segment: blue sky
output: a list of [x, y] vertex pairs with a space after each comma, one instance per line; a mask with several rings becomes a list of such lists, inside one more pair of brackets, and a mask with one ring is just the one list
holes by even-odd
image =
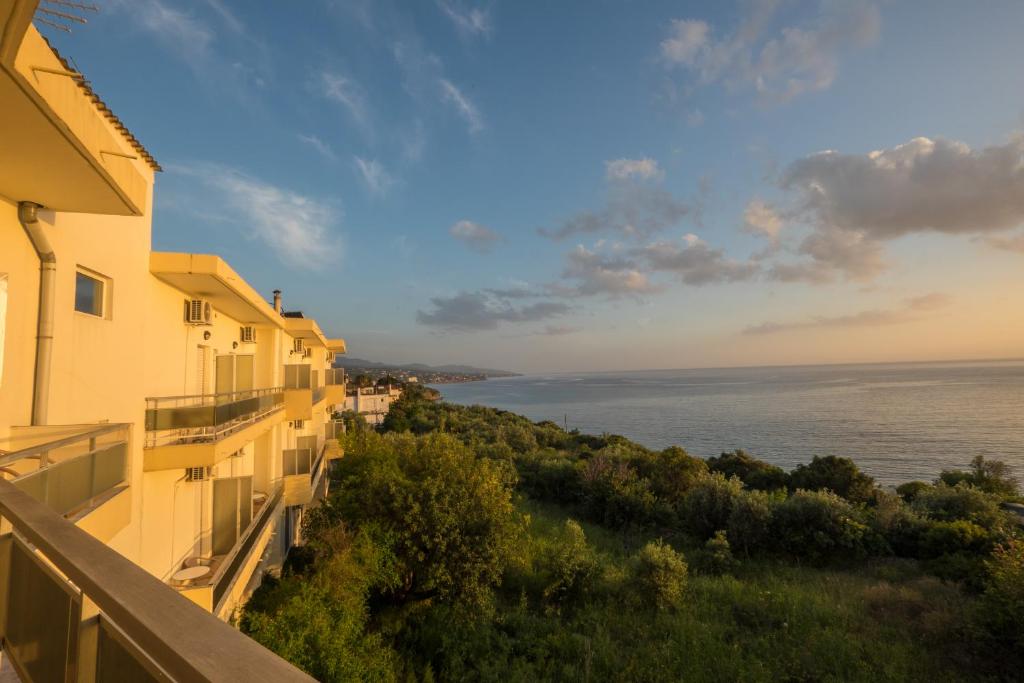
[[1024, 336], [1020, 299], [1024, 282], [1024, 75], [1024, 4], [1015, 1], [974, 3], [753, 0], [714, 3], [607, 0], [580, 2], [359, 1], [256, 3], [215, 0], [106, 0], [100, 13], [70, 36], [48, 34], [167, 170], [157, 178], [154, 249], [220, 253], [260, 291], [283, 288], [286, 307], [300, 308], [349, 341], [350, 355], [386, 361], [459, 362], [536, 371], [1021, 356]]

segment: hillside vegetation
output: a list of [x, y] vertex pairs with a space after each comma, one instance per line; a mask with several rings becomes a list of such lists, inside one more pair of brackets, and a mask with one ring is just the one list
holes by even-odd
[[881, 490], [848, 459], [821, 457], [788, 473], [739, 451], [703, 461], [676, 447], [654, 452], [619, 436], [580, 434], [497, 410], [426, 401], [413, 389], [392, 407], [379, 434], [353, 420], [343, 442], [347, 454], [332, 470], [331, 494], [305, 521], [306, 546], [293, 553], [281, 579], [267, 579], [239, 617], [242, 630], [321, 680], [656, 681], [746, 681], [1015, 680], [1024, 664], [1024, 548], [1015, 520], [999, 508], [1000, 501], [1017, 495], [1016, 484], [1000, 463], [976, 458], [965, 471], [943, 472], [933, 483], [913, 482], [892, 493]]

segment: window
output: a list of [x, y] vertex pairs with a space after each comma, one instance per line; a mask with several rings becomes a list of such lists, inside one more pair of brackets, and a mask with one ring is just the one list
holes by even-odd
[[105, 299], [107, 295], [107, 282], [100, 276], [90, 274], [79, 270], [76, 275], [75, 300], [75, 311], [99, 317], [105, 317]]

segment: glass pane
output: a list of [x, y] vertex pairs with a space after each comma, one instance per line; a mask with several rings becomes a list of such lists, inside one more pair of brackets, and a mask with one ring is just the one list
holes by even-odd
[[220, 355], [216, 357], [216, 386], [215, 393], [228, 393], [234, 391], [234, 356], [228, 355]]
[[103, 283], [99, 280], [80, 272], [76, 276], [75, 307], [76, 311], [98, 316], [102, 316], [103, 294]]
[[123, 683], [127, 681], [139, 682], [159, 680], [137, 658], [145, 655], [137, 655], [123, 645], [121, 641], [113, 634], [114, 626], [107, 621], [105, 617], [101, 614], [97, 649], [96, 678], [97, 683]]
[[238, 487], [235, 478], [214, 479], [213, 506], [212, 548], [214, 555], [222, 555], [228, 553], [235, 544], [237, 536]]
[[254, 385], [254, 355], [240, 355], [236, 356], [235, 383], [235, 391], [248, 391], [253, 389]]

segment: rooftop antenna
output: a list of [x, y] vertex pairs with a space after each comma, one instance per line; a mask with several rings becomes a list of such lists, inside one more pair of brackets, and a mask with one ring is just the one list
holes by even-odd
[[82, 14], [88, 12], [97, 13], [99, 9], [98, 5], [76, 2], [70, 0], [42, 0], [42, 4], [36, 9], [35, 19], [42, 24], [66, 33], [71, 33], [71, 27], [75, 24], [83, 25], [87, 23], [87, 19]]

